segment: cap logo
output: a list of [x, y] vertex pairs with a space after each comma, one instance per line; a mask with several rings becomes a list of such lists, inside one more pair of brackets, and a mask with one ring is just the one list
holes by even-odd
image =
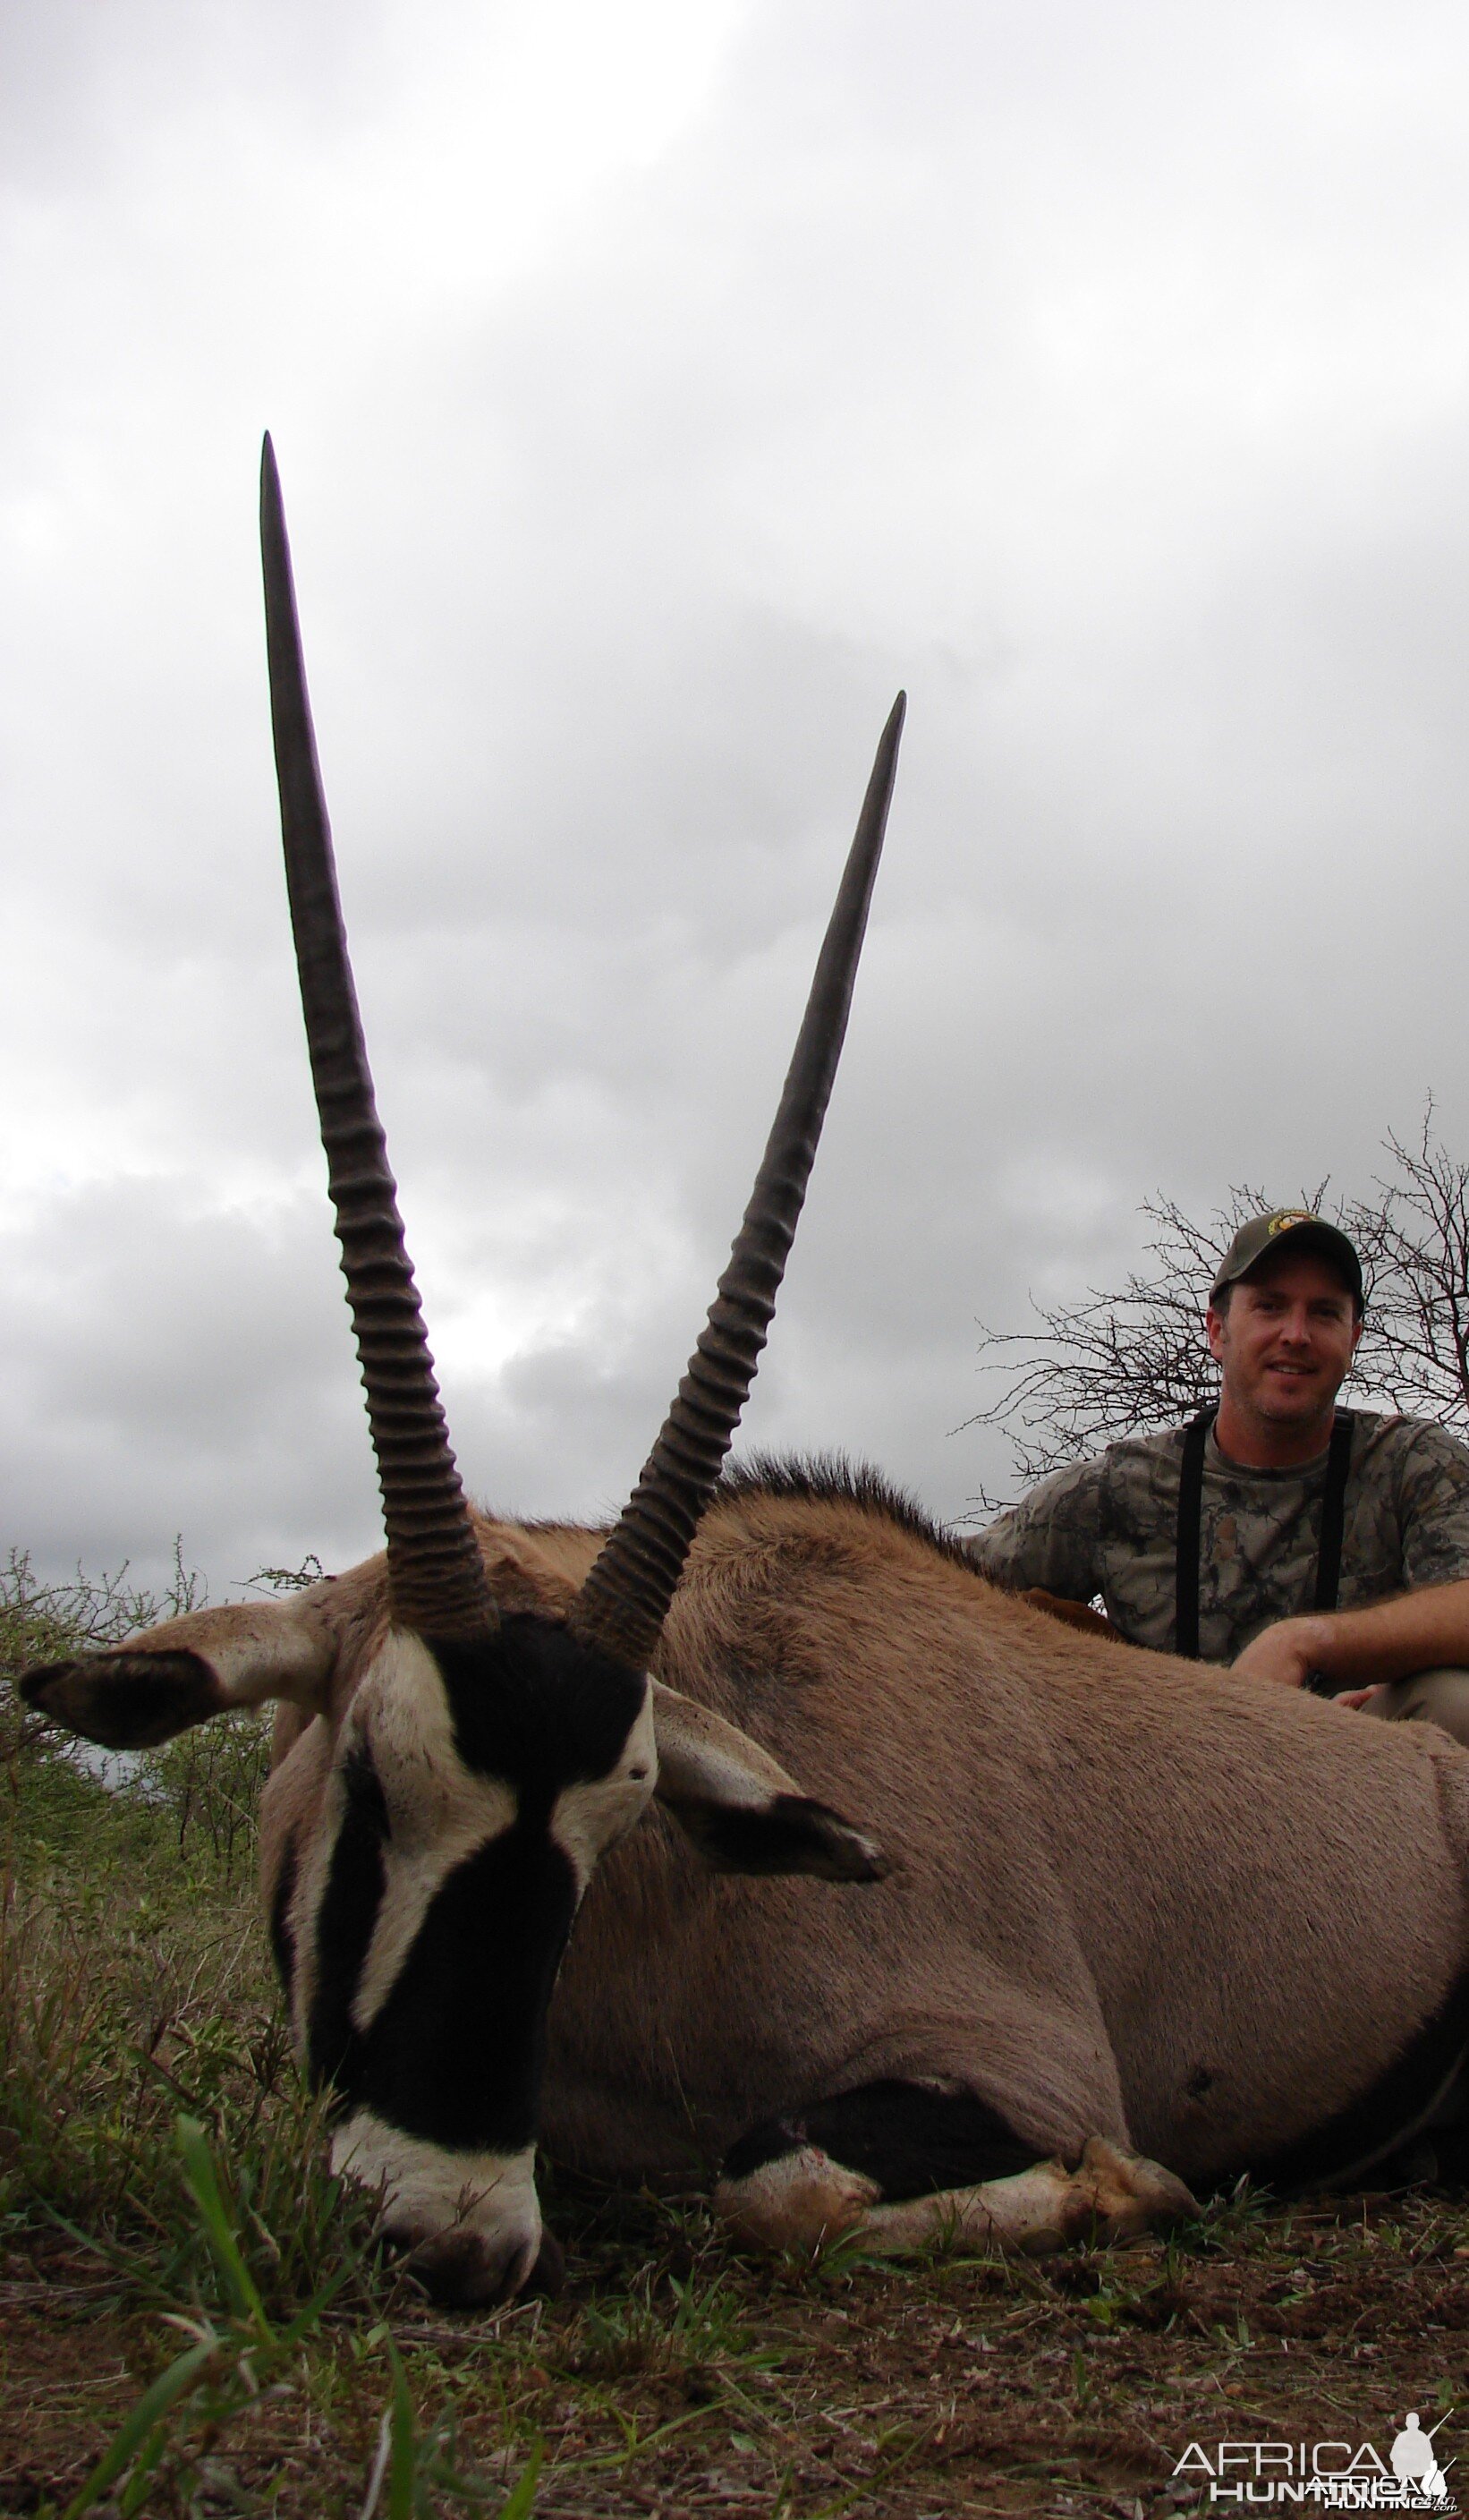
[[1269, 1220], [1268, 1230], [1269, 1235], [1273, 1236], [1290, 1227], [1305, 1223], [1318, 1223], [1322, 1221], [1311, 1211], [1293, 1210], [1276, 1212]]

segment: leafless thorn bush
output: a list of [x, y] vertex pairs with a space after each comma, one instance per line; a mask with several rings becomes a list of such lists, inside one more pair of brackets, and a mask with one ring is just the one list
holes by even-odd
[[[1205, 1342], [1203, 1316], [1213, 1270], [1238, 1226], [1272, 1203], [1260, 1187], [1238, 1184], [1207, 1219], [1196, 1219], [1160, 1192], [1144, 1202], [1150, 1265], [1131, 1273], [1119, 1289], [1091, 1288], [1078, 1303], [1034, 1306], [1034, 1327], [1014, 1332], [981, 1325], [981, 1372], [1006, 1377], [998, 1398], [964, 1424], [1000, 1427], [1011, 1441], [1017, 1490], [1127, 1434], [1182, 1421], [1214, 1399], [1218, 1378]], [[1430, 1097], [1416, 1138], [1386, 1137], [1384, 1174], [1374, 1178], [1371, 1196], [1330, 1198], [1328, 1181], [1299, 1198], [1340, 1225], [1360, 1252], [1367, 1291], [1366, 1321], [1352, 1386], [1364, 1402], [1434, 1419], [1469, 1439], [1469, 1167], [1436, 1137]], [[982, 1494], [974, 1502], [990, 1512], [1006, 1501]]]

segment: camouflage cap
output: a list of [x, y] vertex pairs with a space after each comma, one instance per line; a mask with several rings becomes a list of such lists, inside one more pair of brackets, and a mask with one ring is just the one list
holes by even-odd
[[1270, 1211], [1247, 1222], [1235, 1236], [1219, 1267], [1211, 1292], [1212, 1303], [1225, 1287], [1244, 1278], [1269, 1253], [1288, 1238], [1306, 1249], [1315, 1249], [1339, 1271], [1359, 1310], [1364, 1303], [1363, 1281], [1359, 1257], [1353, 1243], [1341, 1230], [1313, 1212], [1303, 1209]]

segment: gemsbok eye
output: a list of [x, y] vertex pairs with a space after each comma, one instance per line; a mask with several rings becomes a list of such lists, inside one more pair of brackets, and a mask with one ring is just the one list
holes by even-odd
[[[382, 1502], [384, 1555], [289, 1599], [194, 1612], [111, 1650], [26, 1674], [24, 1700], [111, 1748], [155, 1742], [232, 1708], [283, 1701], [260, 1824], [265, 1904], [298, 2046], [332, 2111], [334, 2164], [381, 2194], [384, 2232], [441, 2301], [484, 2304], [555, 2278], [560, 2253], [542, 2228], [536, 2146], [606, 2182], [674, 2183], [718, 2163], [717, 2209], [737, 2238], [808, 2256], [845, 2231], [879, 2255], [957, 2238], [985, 2251], [1119, 2238], [1197, 2212], [1189, 2183], [1345, 2184], [1460, 2111], [1469, 2001], [1469, 1759], [1432, 1725], [1371, 1725], [1294, 1689], [1121, 1645], [1079, 1598], [1016, 1598], [983, 1580], [962, 1546], [873, 1473], [824, 1461], [725, 1467], [774, 1312], [834, 1079], [895, 779], [904, 699], [885, 723], [764, 1159], [704, 1328], [629, 1501], [611, 1529], [495, 1518], [467, 1505], [439, 1396], [358, 1016], [310, 714], [279, 480], [267, 439], [260, 481], [268, 652], [287, 880], [312, 1077]], [[1207, 1426], [1183, 1436], [1173, 1494], [1198, 1517]]]

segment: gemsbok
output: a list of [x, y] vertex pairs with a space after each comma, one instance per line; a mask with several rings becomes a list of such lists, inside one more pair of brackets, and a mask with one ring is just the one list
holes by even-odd
[[870, 2248], [901, 2251], [942, 2231], [1037, 2250], [1187, 2214], [1195, 2187], [1248, 2170], [1275, 2182], [1348, 2183], [1454, 2107], [1469, 2010], [1469, 1755], [1432, 1728], [1359, 1723], [1314, 1698], [1080, 1634], [982, 1581], [955, 1544], [870, 1475], [790, 1464], [719, 1476], [772, 1314], [834, 1072], [895, 771], [901, 699], [884, 734], [768, 1151], [705, 1330], [633, 1497], [613, 1531], [489, 1520], [467, 1506], [441, 1413], [361, 1038], [312, 736], [279, 489], [267, 440], [261, 502], [272, 697], [288, 876], [310, 1055], [383, 1502], [386, 1554], [287, 1600], [195, 1612], [111, 1650], [28, 1674], [27, 1702], [108, 1747], [153, 1743], [227, 1708], [278, 1701], [275, 1754], [260, 1822], [265, 1900], [300, 2054], [334, 2095], [335, 2163], [381, 2189], [384, 2227], [441, 2300], [489, 2303], [556, 2272], [534, 2183], [535, 2147], [619, 2180], [716, 2178], [719, 2210], [745, 2240], [800, 2248], [857, 2226]]

